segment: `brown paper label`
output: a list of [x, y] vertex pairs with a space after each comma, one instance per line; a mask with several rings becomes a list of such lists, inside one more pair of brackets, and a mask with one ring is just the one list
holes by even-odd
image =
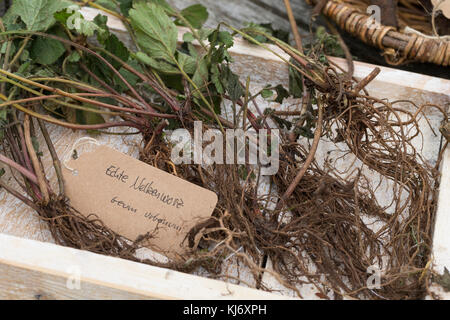
[[196, 224], [210, 217], [217, 203], [217, 195], [214, 193], [140, 161], [108, 147], [100, 146], [93, 151], [83, 153], [76, 159], [71, 159], [66, 165], [70, 168], [76, 170], [76, 174], [67, 168], [63, 168], [63, 173], [67, 194], [72, 206], [84, 215], [94, 214], [98, 216], [104, 224], [117, 233], [131, 240], [135, 240], [139, 236], [156, 230], [155, 237], [149, 241], [152, 247], [164, 252], [182, 253], [186, 247], [185, 237], [188, 231]]

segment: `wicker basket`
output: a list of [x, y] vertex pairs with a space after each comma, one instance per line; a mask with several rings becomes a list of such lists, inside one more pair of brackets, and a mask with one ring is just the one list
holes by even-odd
[[[413, 61], [425, 63], [433, 63], [438, 65], [447, 66], [450, 64], [450, 37], [446, 36], [432, 36], [424, 33], [431, 33], [431, 23], [427, 22], [424, 10], [421, 15], [412, 11], [411, 7], [406, 10], [399, 10], [399, 28], [383, 25], [375, 21], [370, 15], [366, 13], [366, 9], [370, 4], [362, 0], [328, 0], [322, 8], [322, 13], [333, 20], [340, 28], [357, 37], [366, 43], [383, 50], [383, 54], [386, 60], [389, 64], [396, 65]], [[306, 0], [309, 4], [316, 5], [320, 0]], [[405, 0], [404, 3], [409, 3]]]

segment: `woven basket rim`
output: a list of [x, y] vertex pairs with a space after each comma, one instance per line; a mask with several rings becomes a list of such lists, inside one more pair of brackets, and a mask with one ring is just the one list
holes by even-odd
[[[374, 21], [367, 13], [363, 12], [353, 5], [348, 3], [343, 0], [329, 0], [322, 6], [322, 13], [333, 20], [340, 28], [357, 37], [366, 43], [382, 50], [382, 54], [390, 65], [397, 65], [412, 61], [424, 63], [431, 63], [443, 66], [450, 66], [450, 37], [432, 37], [407, 29], [399, 30], [390, 26], [386, 26]], [[306, 0], [309, 4], [316, 5], [320, 0]]]

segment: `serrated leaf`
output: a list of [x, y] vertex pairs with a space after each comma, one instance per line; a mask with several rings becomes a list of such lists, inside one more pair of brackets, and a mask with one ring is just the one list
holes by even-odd
[[100, 29], [99, 28], [96, 24], [91, 21], [85, 20], [84, 18], [81, 20], [79, 20], [79, 25], [76, 25], [75, 23], [75, 28], [77, 32], [81, 34], [89, 37], [94, 35], [95, 31], [97, 31]]
[[54, 17], [55, 13], [69, 7], [69, 6], [73, 5], [71, 2], [63, 0], [15, 0], [9, 10], [7, 19], [8, 21], [13, 17], [20, 17], [25, 24], [28, 30], [37, 31], [44, 31], [53, 25], [56, 21]]
[[175, 25], [167, 15], [162, 7], [151, 3], [137, 2], [129, 12], [132, 26], [134, 28], [138, 44], [150, 58], [157, 59], [161, 59], [171, 63], [175, 63], [174, 58], [174, 54], [176, 49], [178, 32]]
[[178, 52], [178, 61], [180, 66], [182, 70], [188, 74], [194, 74], [196, 70], [197, 64], [197, 63], [196, 59], [182, 52]]
[[[129, 58], [130, 54], [128, 50], [124, 44], [120, 41], [116, 35], [112, 34], [111, 33], [107, 39], [106, 38], [105, 45], [105, 49], [109, 52], [122, 60], [122, 61], [127, 62]], [[110, 57], [106, 55], [104, 57], [116, 68], [117, 68], [121, 67], [121, 63]]]
[[[180, 13], [192, 26], [192, 27], [196, 29], [200, 29], [207, 20], [209, 15], [207, 10], [203, 5], [199, 4], [194, 4], [182, 10]], [[179, 19], [178, 19], [174, 22], [179, 25], [185, 25], [183, 21]]]
[[223, 94], [224, 92], [224, 88], [220, 80], [220, 74], [218, 66], [214, 64], [214, 65], [211, 66], [211, 79], [216, 88], [216, 89], [219, 94]]
[[60, 41], [53, 39], [41, 37], [37, 37], [33, 42], [31, 49], [31, 56], [33, 60], [37, 63], [45, 65], [50, 65], [54, 63], [63, 55], [66, 50], [64, 46]]
[[211, 43], [211, 45], [223, 45], [226, 47], [224, 48], [229, 48], [233, 46], [234, 42], [232, 35], [227, 31], [223, 31], [215, 30], [208, 37], [208, 39]]
[[143, 52], [140, 52], [136, 53], [136, 58], [141, 62], [160, 72], [168, 74], [178, 74], [180, 73], [179, 69], [175, 67], [167, 62], [161, 60], [157, 60], [150, 57], [144, 53]]
[[87, 36], [92, 36], [97, 31], [102, 30], [97, 23], [97, 16], [94, 20], [94, 22], [86, 20], [81, 13], [79, 9], [75, 10], [77, 7], [72, 6], [66, 10], [60, 11], [54, 14], [54, 18], [58, 21], [65, 25], [69, 30], [74, 30], [80, 34]]
[[[162, 8], [169, 15], [173, 15], [176, 13], [174, 9], [168, 4], [166, 0], [147, 0], [148, 3], [151, 3], [156, 5]], [[142, 1], [144, 0], [139, 0]]]
[[203, 56], [203, 58], [199, 60], [193, 77], [192, 80], [196, 85], [199, 88], [203, 87], [207, 84], [208, 80], [208, 76], [209, 76], [207, 63], [205, 58]]
[[230, 68], [227, 66], [223, 66], [222, 75], [222, 76], [221, 80], [231, 100], [232, 101], [236, 101], [240, 99], [244, 94], [244, 90], [239, 80], [239, 76], [238, 76], [232, 72]]

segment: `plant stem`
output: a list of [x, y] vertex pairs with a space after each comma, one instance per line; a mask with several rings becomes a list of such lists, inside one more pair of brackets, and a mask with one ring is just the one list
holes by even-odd
[[220, 120], [213, 107], [201, 92], [197, 85], [195, 83], [185, 72], [179, 64], [177, 60], [173, 57], [174, 61], [176, 61], [178, 68], [182, 74], [186, 79], [194, 88], [199, 94], [201, 99], [207, 106], [213, 114], [215, 119], [217, 122], [222, 132], [224, 132], [224, 129]]
[[9, 66], [11, 66], [15, 64], [15, 62], [19, 59], [23, 52], [23, 51], [28, 43], [31, 37], [29, 36], [27, 37], [26, 37], [21, 46], [14, 57], [9, 64]]
[[[143, 114], [155, 117], [172, 118], [176, 117], [176, 115], [162, 114], [158, 113], [158, 112], [135, 109], [126, 108], [113, 105], [90, 99], [84, 98], [79, 95], [66, 92], [60, 89], [44, 85], [22, 77], [4, 70], [0, 69], [0, 73], [1, 73], [30, 85], [49, 91], [58, 95], [67, 97], [81, 102], [90, 104], [109, 109], [118, 111]], [[124, 101], [123, 97], [112, 94], [89, 94], [91, 95], [96, 96], [110, 97], [115, 98], [119, 100]], [[35, 94], [42, 95], [29, 88], [21, 87], [26, 90], [31, 91]], [[6, 79], [0, 76], [0, 78]]]
[[1, 154], [0, 155], [0, 162], [1, 162], [12, 168], [16, 170], [32, 182], [36, 184], [38, 184], [38, 182], [37, 178], [35, 174], [19, 164], [12, 160]]
[[24, 122], [24, 128], [25, 140], [26, 144], [36, 175], [38, 182], [39, 187], [43, 197], [43, 205], [47, 205], [50, 200], [50, 196], [45, 177], [43, 169], [40, 163], [34, 148], [31, 137], [31, 126], [30, 128], [31, 121], [29, 115], [25, 115]]
[[303, 52], [302, 41], [300, 36], [295, 18], [293, 14], [290, 2], [290, 0], [284, 0], [284, 2], [288, 16], [291, 27], [297, 47], [300, 52]]
[[53, 161], [53, 165], [55, 169], [56, 175], [58, 180], [59, 190], [59, 195], [64, 197], [65, 191], [63, 178], [61, 164], [53, 144], [47, 129], [46, 128], [45, 124], [41, 119], [37, 119], [39, 125], [42, 133], [46, 142], [48, 148]]
[[[41, 119], [47, 122], [61, 126], [67, 128], [77, 130], [91, 130], [104, 129], [114, 127], [131, 127], [135, 128], [139, 130], [140, 128], [139, 124], [131, 121], [113, 122], [106, 123], [93, 125], [81, 125], [68, 123], [33, 111], [22, 106], [18, 104], [13, 104], [12, 106], [17, 109], [29, 115], [38, 119]], [[7, 101], [7, 98], [2, 94], [0, 94], [0, 99]]]
[[37, 211], [39, 211], [38, 205], [37, 207], [34, 202], [29, 199], [28, 199], [18, 192], [9, 186], [2, 180], [0, 178], [0, 187], [4, 188], [7, 192], [11, 194], [23, 202], [30, 207]]
[[290, 197], [301, 180], [314, 159], [322, 133], [323, 109], [322, 103], [319, 97], [317, 98], [318, 104], [318, 114], [317, 127], [315, 131], [313, 143], [307, 158], [304, 163], [300, 171], [299, 171], [294, 179], [288, 187], [285, 192], [281, 197], [277, 205], [277, 210], [281, 210], [284, 206], [286, 202], [286, 200]]
[[[137, 99], [145, 105], [149, 111], [155, 111], [137, 92], [122, 75], [118, 70], [114, 68], [115, 67], [104, 58], [100, 55], [94, 51], [79, 44], [69, 40], [56, 36], [39, 32], [21, 31], [16, 31], [15, 33], [33, 34], [54, 39], [89, 53], [105, 63], [108, 68], [110, 68], [129, 89]], [[9, 34], [15, 32], [6, 32], [3, 34]]]

